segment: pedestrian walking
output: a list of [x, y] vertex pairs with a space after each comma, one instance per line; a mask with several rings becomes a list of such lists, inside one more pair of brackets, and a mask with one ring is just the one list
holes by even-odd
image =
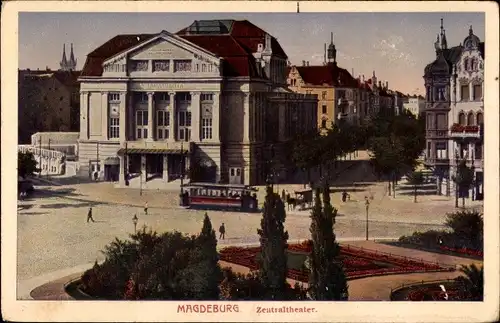
[[282, 201], [284, 201], [285, 203], [286, 199], [286, 194], [284, 188], [281, 193], [281, 197]]
[[225, 238], [225, 227], [224, 223], [222, 223], [219, 229], [220, 237], [218, 238], [224, 240]]
[[93, 218], [92, 209], [92, 207], [90, 207], [88, 212], [87, 219], [87, 224], [90, 221], [95, 222]]
[[348, 194], [345, 190], [342, 192], [342, 202], [346, 202]]
[[144, 207], [144, 211], [145, 215], [148, 215], [148, 203], [146, 200]]

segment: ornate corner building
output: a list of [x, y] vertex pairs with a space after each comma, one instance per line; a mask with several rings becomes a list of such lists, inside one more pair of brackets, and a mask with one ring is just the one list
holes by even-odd
[[445, 30], [441, 18], [441, 31], [435, 43], [436, 59], [425, 67], [424, 78], [426, 93], [426, 103], [425, 107], [426, 121], [426, 148], [425, 161], [427, 166], [431, 167], [437, 177], [439, 194], [450, 195], [455, 193], [455, 186], [452, 179], [456, 172], [457, 165], [460, 161], [465, 159], [469, 165], [475, 168], [475, 183], [471, 193], [475, 199], [482, 199], [484, 193], [483, 189], [484, 149], [483, 145], [484, 103], [483, 97], [484, 89], [484, 44], [473, 32], [472, 25], [462, 45], [448, 48]]
[[140, 174], [146, 174], [146, 181], [170, 182], [190, 174], [197, 181], [256, 185], [265, 182], [270, 172], [283, 178], [291, 166], [286, 156], [286, 143], [297, 134], [310, 131], [316, 127], [317, 96], [294, 93], [286, 88], [287, 56], [276, 39], [248, 21], [224, 20], [200, 20], [174, 34], [164, 31], [154, 34], [118, 35], [88, 54], [81, 76], [81, 108], [79, 150], [80, 167], [89, 171], [89, 177], [117, 181], [122, 185]]

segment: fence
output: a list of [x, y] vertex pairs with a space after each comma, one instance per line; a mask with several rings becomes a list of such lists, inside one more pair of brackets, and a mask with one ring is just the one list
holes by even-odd
[[445, 264], [437, 262], [428, 261], [421, 258], [408, 257], [376, 250], [360, 247], [353, 246], [348, 244], [346, 244], [346, 249], [349, 250], [357, 251], [357, 250], [366, 252], [371, 253], [375, 255], [383, 255], [388, 256], [392, 258], [399, 259], [405, 261], [418, 261], [422, 263], [432, 265], [436, 265], [441, 267], [445, 269], [452, 270], [450, 269], [456, 270], [457, 266], [455, 265]]

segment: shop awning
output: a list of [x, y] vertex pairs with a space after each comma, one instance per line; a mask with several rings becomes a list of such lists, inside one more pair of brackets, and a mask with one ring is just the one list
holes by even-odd
[[[170, 154], [181, 154], [182, 150], [179, 149], [163, 149], [143, 148], [132, 148], [124, 149], [126, 148], [121, 148], [118, 152], [118, 154]], [[185, 154], [189, 151], [183, 150]]]

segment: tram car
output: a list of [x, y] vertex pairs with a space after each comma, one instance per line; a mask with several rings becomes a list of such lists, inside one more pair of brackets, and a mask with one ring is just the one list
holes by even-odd
[[228, 184], [200, 183], [190, 183], [182, 186], [183, 192], [180, 197], [180, 205], [189, 208], [207, 210], [229, 210], [245, 212], [259, 212], [256, 192], [259, 190], [248, 185]]

